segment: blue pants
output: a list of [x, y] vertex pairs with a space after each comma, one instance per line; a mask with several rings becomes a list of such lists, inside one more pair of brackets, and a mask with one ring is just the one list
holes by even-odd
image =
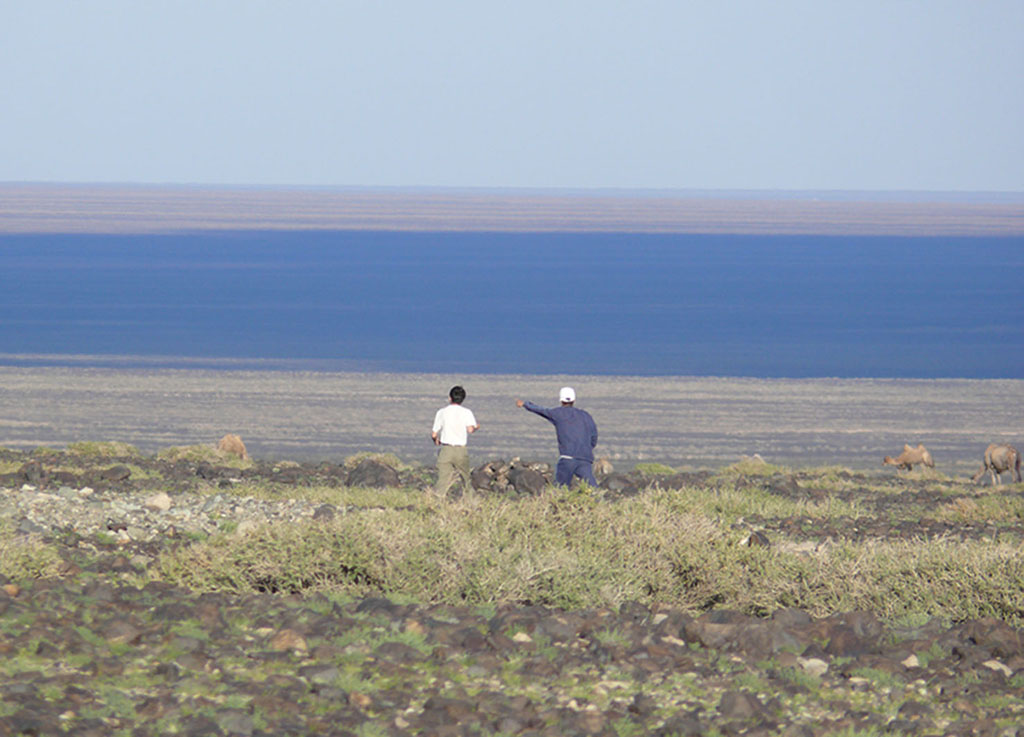
[[574, 476], [578, 477], [592, 486], [596, 488], [598, 485], [592, 470], [592, 462], [573, 458], [559, 458], [556, 468], [556, 485], [569, 486], [571, 481]]

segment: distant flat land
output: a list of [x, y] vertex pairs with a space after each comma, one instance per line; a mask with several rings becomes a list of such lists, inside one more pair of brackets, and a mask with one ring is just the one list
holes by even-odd
[[471, 437], [471, 462], [513, 457], [554, 462], [556, 452], [554, 430], [545, 420], [515, 407], [516, 397], [552, 406], [560, 386], [571, 384], [600, 427], [599, 453], [627, 471], [638, 461], [659, 462], [679, 467], [717, 467], [757, 452], [767, 460], [792, 466], [837, 465], [862, 469], [880, 468], [883, 455], [899, 453], [904, 442], [925, 444], [933, 452], [939, 472], [962, 475], [976, 470], [988, 442], [1008, 442], [1024, 448], [1019, 412], [1024, 401], [1024, 380], [885, 380], [694, 378], [402, 374], [302, 371], [0, 366], [0, 446], [25, 449], [43, 445], [58, 447], [80, 440], [116, 440], [132, 443], [148, 453], [174, 445], [213, 443], [226, 432], [240, 433], [254, 456], [265, 459], [338, 460], [359, 451], [389, 451], [408, 461], [430, 462], [435, 451], [428, 437], [433, 417], [453, 383], [463, 383], [482, 429]]
[[455, 190], [264, 189], [256, 188], [33, 184], [0, 184], [0, 233], [155, 233], [188, 230], [306, 229], [349, 230], [591, 232], [870, 235], [1018, 236], [1024, 234], [1024, 195], [883, 195], [848, 193], [801, 194], [773, 193], [602, 192]]

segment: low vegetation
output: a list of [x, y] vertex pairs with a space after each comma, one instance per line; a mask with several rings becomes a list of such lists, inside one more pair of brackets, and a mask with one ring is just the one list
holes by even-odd
[[[957, 483], [932, 471], [866, 476], [835, 467], [794, 470], [750, 458], [716, 471], [702, 483], [662, 489], [671, 468], [650, 464], [639, 470], [648, 487], [637, 494], [613, 499], [585, 486], [570, 490], [550, 488], [536, 498], [486, 495], [442, 503], [421, 490], [429, 481], [405, 469], [420, 487], [377, 489], [274, 483], [277, 473], [293, 464], [277, 463], [268, 474], [231, 484], [205, 487], [211, 493], [270, 499], [299, 496], [340, 510], [328, 520], [244, 528], [226, 519], [215, 535], [186, 537], [164, 547], [155, 564], [133, 579], [138, 585], [156, 579], [204, 591], [398, 595], [422, 602], [482, 605], [504, 602], [532, 603], [567, 609], [619, 606], [627, 600], [697, 612], [720, 607], [763, 616], [783, 607], [800, 608], [818, 617], [860, 608], [891, 621], [908, 616], [940, 616], [955, 620], [986, 616], [1024, 624], [1024, 549], [1020, 542], [1024, 497], [1011, 484], [1000, 490]], [[14, 580], [55, 574], [57, 557], [39, 537], [5, 535], [0, 572]], [[829, 531], [918, 524], [943, 524], [951, 532], [964, 525], [985, 526], [987, 534], [887, 537], [869, 534], [847, 538]], [[76, 443], [68, 454], [90, 458], [135, 458], [134, 448], [111, 443]], [[195, 446], [164, 451], [159, 459], [231, 464], [212, 447]], [[387, 463], [396, 460], [385, 454], [362, 454], [342, 464], [350, 468], [367, 459]], [[130, 462], [133, 478], [153, 480], [158, 471]], [[813, 493], [779, 493], [782, 482]]]
[[[123, 449], [83, 446], [31, 456], [65, 472], [123, 464], [145, 493], [202, 494], [197, 507], [219, 500], [304, 498], [329, 509], [306, 522], [243, 524], [218, 512], [216, 533], [183, 531], [136, 546], [109, 529], [86, 534], [53, 529], [45, 537], [14, 519], [0, 521], [0, 622], [0, 685], [33, 683], [31, 695], [0, 704], [0, 728], [33, 723], [46, 733], [92, 728], [114, 735], [224, 733], [434, 734], [438, 725], [469, 719], [481, 734], [574, 733], [627, 735], [650, 733], [735, 733], [756, 724], [818, 729], [815, 734], [885, 734], [906, 721], [926, 735], [977, 733], [965, 714], [1004, 730], [1020, 722], [1024, 674], [1009, 656], [994, 658], [1003, 636], [981, 657], [954, 656], [955, 648], [982, 648], [956, 625], [984, 634], [991, 621], [1024, 628], [1024, 484], [977, 487], [932, 471], [862, 474], [838, 467], [794, 469], [750, 459], [714, 471], [688, 472], [650, 464], [633, 474], [640, 486], [626, 493], [586, 487], [546, 489], [537, 496], [486, 494], [443, 502], [429, 493], [430, 469], [403, 467], [401, 488], [376, 489], [307, 482], [330, 476], [300, 464], [247, 462], [246, 472], [206, 478], [196, 473], [204, 464], [231, 465], [208, 447], [170, 449], [157, 464]], [[782, 610], [802, 610], [839, 632], [846, 612], [870, 612], [885, 623], [883, 657], [821, 653], [828, 639], [792, 642], [758, 655], [711, 644], [736, 613], [764, 618]], [[353, 470], [363, 461], [393, 462], [379, 453], [338, 464]], [[696, 634], [681, 624], [686, 613], [708, 624]], [[743, 715], [748, 703], [759, 705], [756, 718]], [[77, 495], [71, 486], [46, 493]]]
[[[160, 578], [200, 590], [399, 595], [420, 601], [476, 605], [512, 601], [569, 609], [619, 606], [626, 600], [698, 611], [720, 607], [763, 616], [784, 607], [800, 608], [817, 617], [854, 609], [869, 610], [890, 621], [910, 615], [941, 616], [957, 620], [986, 616], [1024, 624], [1024, 553], [1019, 540], [842, 541], [810, 546], [777, 541], [768, 547], [744, 545], [750, 530], [736, 521], [749, 514], [783, 514], [785, 503], [755, 491], [657, 490], [610, 505], [587, 493], [552, 490], [537, 498], [514, 500], [493, 498], [439, 504], [410, 497], [408, 505], [356, 509], [329, 522], [288, 527], [264, 526], [243, 537], [223, 535], [163, 555], [158, 565]], [[814, 519], [854, 511], [855, 504], [822, 502], [789, 504], [789, 512]]]

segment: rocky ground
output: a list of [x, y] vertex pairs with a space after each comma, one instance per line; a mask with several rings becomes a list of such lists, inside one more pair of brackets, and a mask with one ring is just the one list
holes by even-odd
[[[430, 487], [429, 469], [397, 469], [371, 458], [340, 464], [233, 463], [227, 458], [183, 455], [163, 458], [0, 451], [0, 516], [13, 536], [40, 536], [60, 551], [59, 577], [0, 582], [0, 734], [151, 735], [570, 735], [825, 734], [1024, 735], [1024, 631], [995, 620], [887, 624], [862, 611], [817, 620], [798, 610], [779, 610], [766, 620], [718, 609], [697, 615], [627, 603], [616, 610], [558, 611], [514, 602], [495, 607], [452, 607], [383, 598], [298, 597], [260, 592], [245, 594], [197, 593], [152, 581], [140, 587], [124, 583], [145, 571], [162, 552], [217, 532], [235, 533], [268, 521], [289, 522], [346, 513], [334, 505], [302, 500], [301, 487], [338, 485]], [[886, 505], [956, 504], [944, 482], [885, 475], [900, 494], [876, 494], [863, 516], [827, 522], [795, 518], [746, 520], [770, 545], [776, 535], [816, 543], [831, 539], [1009, 536], [1024, 541], [1024, 519], [995, 528], [985, 522], [950, 524], [931, 519], [902, 524]], [[477, 468], [473, 480], [481, 494], [528, 494], [551, 473], [544, 465], [494, 461]], [[710, 472], [671, 477], [613, 473], [604, 479], [602, 493], [609, 502], [657, 484], [708, 483]], [[727, 483], [757, 486], [795, 500], [830, 493], [797, 473], [754, 478], [734, 476]], [[233, 493], [241, 483], [263, 483], [274, 492], [258, 498]], [[854, 484], [879, 480], [843, 471]], [[1020, 495], [1019, 485], [997, 493]]]

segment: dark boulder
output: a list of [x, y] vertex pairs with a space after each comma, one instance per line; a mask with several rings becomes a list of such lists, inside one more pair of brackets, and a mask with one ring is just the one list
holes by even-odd
[[47, 472], [39, 461], [29, 461], [22, 466], [19, 472], [25, 483], [36, 485], [40, 485], [45, 483], [47, 479]]
[[756, 696], [746, 691], [727, 691], [721, 698], [718, 709], [723, 718], [733, 720], [749, 720], [756, 719], [762, 716], [764, 712], [764, 708]]
[[791, 475], [776, 474], [769, 479], [766, 485], [766, 490], [770, 493], [780, 496], [791, 498], [801, 498], [804, 494], [797, 480]]
[[312, 518], [317, 521], [328, 522], [334, 520], [337, 515], [337, 510], [335, 506], [331, 504], [321, 504], [315, 511]]
[[471, 482], [474, 489], [480, 491], [485, 491], [490, 490], [493, 477], [486, 466], [482, 466], [475, 469], [471, 472]]
[[348, 473], [347, 486], [357, 487], [380, 488], [396, 487], [400, 486], [400, 478], [397, 471], [384, 463], [377, 460], [367, 458], [361, 461]]
[[131, 475], [131, 470], [127, 467], [123, 465], [116, 465], [99, 471], [99, 477], [102, 481], [111, 482], [117, 482], [127, 480]]
[[625, 474], [614, 473], [600, 481], [599, 488], [613, 493], [618, 496], [633, 496], [639, 494], [641, 488], [634, 479]]
[[514, 489], [518, 494], [535, 496], [540, 494], [548, 484], [541, 473], [530, 468], [522, 467], [513, 467], [508, 473], [508, 479]]

